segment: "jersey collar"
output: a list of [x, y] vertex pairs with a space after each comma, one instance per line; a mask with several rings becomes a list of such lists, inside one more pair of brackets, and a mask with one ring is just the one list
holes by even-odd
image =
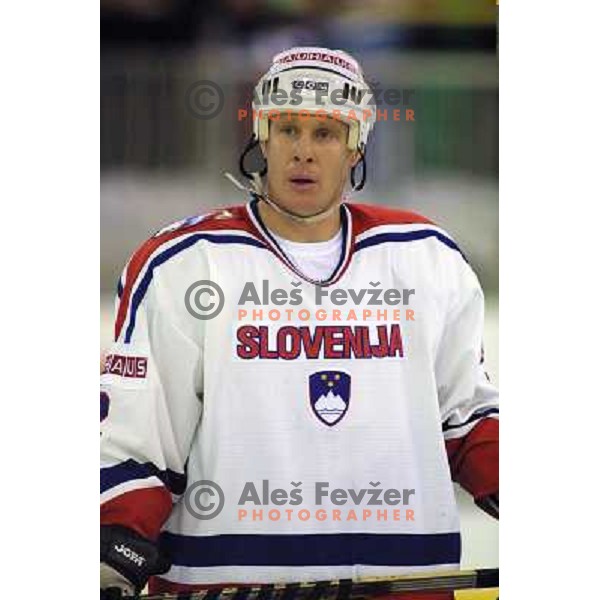
[[261, 235], [271, 251], [296, 275], [302, 279], [315, 285], [324, 286], [328, 286], [337, 282], [342, 276], [349, 264], [352, 252], [353, 244], [353, 238], [352, 215], [345, 203], [340, 203], [342, 236], [342, 252], [338, 263], [329, 278], [325, 280], [316, 280], [307, 276], [299, 270], [277, 242], [262, 220], [259, 213], [258, 206], [259, 198], [253, 198], [246, 206], [247, 213], [249, 218]]

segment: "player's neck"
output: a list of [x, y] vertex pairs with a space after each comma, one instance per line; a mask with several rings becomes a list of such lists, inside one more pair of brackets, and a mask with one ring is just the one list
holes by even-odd
[[285, 239], [296, 242], [319, 242], [328, 240], [334, 237], [340, 228], [341, 219], [339, 210], [334, 210], [324, 219], [315, 223], [307, 223], [299, 222], [280, 213], [264, 202], [260, 202], [258, 208], [260, 216], [267, 228], [274, 232], [277, 235]]

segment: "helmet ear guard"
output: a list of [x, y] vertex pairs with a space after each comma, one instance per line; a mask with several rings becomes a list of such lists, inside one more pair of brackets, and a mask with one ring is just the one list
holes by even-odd
[[269, 137], [269, 121], [268, 116], [261, 118], [257, 116], [257, 128], [255, 125], [255, 134], [260, 142], [266, 142]]
[[347, 122], [349, 126], [348, 139], [347, 144], [350, 150], [359, 150], [359, 145], [360, 127], [358, 122], [354, 121]]

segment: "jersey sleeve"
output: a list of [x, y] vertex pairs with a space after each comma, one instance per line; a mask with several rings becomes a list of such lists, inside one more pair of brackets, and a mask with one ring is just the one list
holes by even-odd
[[483, 351], [484, 296], [476, 275], [464, 259], [456, 252], [452, 267], [447, 270], [446, 279], [450, 290], [447, 314], [436, 357], [436, 375], [443, 432], [453, 479], [476, 498], [498, 493], [499, 483], [498, 465], [499, 423], [498, 391], [491, 383], [485, 371]]
[[[101, 524], [118, 524], [131, 528], [147, 538], [155, 539], [171, 511], [173, 502], [184, 492], [186, 485], [186, 463], [192, 439], [202, 411], [202, 345], [199, 338], [191, 339], [177, 319], [180, 300], [167, 283], [163, 282], [158, 268], [151, 275], [149, 284], [142, 269], [137, 280], [143, 282], [136, 287], [131, 275], [120, 280], [117, 305], [128, 302], [128, 306], [117, 312], [125, 315], [123, 326], [117, 328], [116, 338], [106, 358], [105, 371], [101, 377]], [[129, 294], [123, 291], [123, 285], [132, 287]]]

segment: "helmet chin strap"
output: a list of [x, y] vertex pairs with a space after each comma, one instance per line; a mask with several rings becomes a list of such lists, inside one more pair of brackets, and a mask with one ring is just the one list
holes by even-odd
[[301, 215], [288, 210], [278, 205], [268, 194], [264, 189], [262, 182], [258, 173], [252, 173], [251, 187], [244, 186], [232, 175], [228, 171], [223, 174], [239, 189], [249, 193], [261, 199], [273, 209], [280, 214], [298, 223], [309, 224], [321, 222], [330, 216], [335, 210], [339, 209], [342, 199], [329, 207], [312, 215]]

